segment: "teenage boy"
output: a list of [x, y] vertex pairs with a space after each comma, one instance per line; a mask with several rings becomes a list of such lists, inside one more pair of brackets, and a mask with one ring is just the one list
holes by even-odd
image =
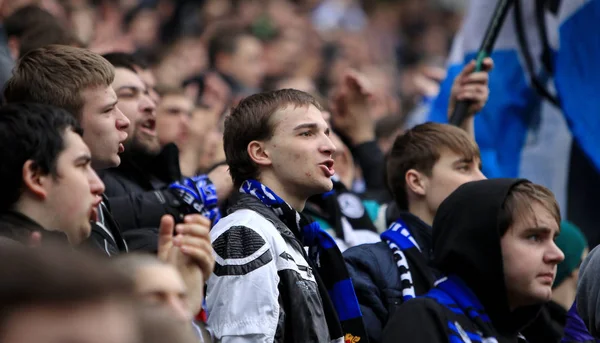
[[58, 236], [72, 245], [77, 245], [89, 237], [91, 232], [90, 218], [97, 215], [96, 209], [100, 202], [105, 187], [91, 166], [91, 153], [82, 139], [82, 131], [77, 122], [69, 113], [62, 109], [46, 105], [34, 104], [10, 104], [0, 107], [0, 154], [2, 161], [0, 168], [0, 235], [29, 245], [32, 235], [41, 235], [42, 239]]
[[433, 225], [433, 264], [444, 276], [437, 281], [435, 288], [423, 296], [409, 301], [398, 308], [384, 330], [383, 342], [501, 342], [520, 342], [523, 338], [519, 331], [536, 317], [543, 304], [551, 299], [553, 285], [558, 265], [565, 257], [554, 241], [560, 232], [560, 215], [558, 205], [552, 193], [546, 188], [522, 179], [494, 179], [472, 182], [462, 185], [441, 204], [436, 214]]
[[216, 255], [215, 273], [208, 282], [207, 297], [209, 318], [208, 322], [219, 342], [329, 342], [334, 340], [367, 341], [358, 304], [340, 252], [332, 238], [314, 222], [301, 214], [307, 200], [310, 196], [330, 191], [333, 187], [331, 178], [335, 172], [332, 158], [335, 148], [329, 137], [330, 130], [322, 114], [320, 105], [311, 95], [297, 90], [288, 89], [253, 95], [241, 101], [225, 121], [224, 144], [226, 158], [234, 184], [240, 191], [237, 202], [230, 208], [229, 215], [221, 220], [211, 231], [211, 239]]

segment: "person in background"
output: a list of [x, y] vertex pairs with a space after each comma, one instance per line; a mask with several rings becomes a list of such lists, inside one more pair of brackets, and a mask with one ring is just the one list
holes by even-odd
[[213, 34], [208, 43], [208, 54], [210, 67], [217, 72], [228, 84], [231, 89], [234, 98], [241, 98], [259, 91], [264, 78], [265, 70], [263, 59], [263, 46], [261, 42], [250, 33], [241, 28], [233, 26], [225, 26], [216, 30]]
[[596, 246], [588, 255], [582, 263], [579, 269], [579, 279], [577, 285], [577, 291], [574, 304], [569, 311], [567, 317], [567, 321], [562, 342], [569, 343], [579, 343], [600, 342], [600, 304], [599, 300], [600, 288], [600, 282], [598, 282], [598, 277], [600, 270], [600, 255], [598, 252], [600, 248]]
[[82, 45], [60, 21], [49, 12], [35, 5], [30, 5], [20, 8], [4, 20], [4, 25], [6, 32], [8, 47], [13, 60], [18, 61], [19, 57], [24, 55], [29, 51], [48, 45], [54, 44], [78, 46]]
[[[180, 329], [186, 331], [192, 328], [193, 318], [193, 313], [198, 313], [201, 309], [204, 298], [203, 292], [195, 294], [189, 293], [186, 285], [180, 274], [173, 266], [162, 261], [151, 255], [133, 253], [117, 258], [114, 262], [116, 267], [127, 274], [132, 276], [135, 282], [135, 293], [143, 304], [146, 311], [151, 312], [158, 310], [165, 309], [169, 311], [169, 317], [179, 323]], [[210, 335], [206, 328], [204, 323], [199, 322], [194, 325], [194, 330], [204, 342], [210, 342]]]
[[135, 59], [130, 55], [122, 53], [112, 53], [104, 56], [115, 68], [115, 78], [112, 87], [119, 100], [119, 107], [131, 122], [128, 132], [128, 138], [124, 143], [125, 151], [120, 155], [122, 162], [118, 167], [104, 170], [100, 174], [106, 186], [106, 194], [115, 208], [113, 213], [121, 226], [125, 236], [132, 249], [156, 252], [158, 226], [163, 215], [173, 216], [180, 223], [187, 214], [199, 213], [213, 221], [218, 220], [219, 214], [217, 203], [227, 197], [232, 188], [230, 179], [224, 171], [225, 167], [209, 175], [197, 175], [183, 179], [179, 167], [179, 150], [173, 142], [162, 147], [158, 138], [156, 124], [156, 106], [148, 88], [136, 71]]
[[4, 343], [43, 342], [118, 343], [139, 343], [140, 336], [133, 292], [133, 281], [115, 269], [103, 259], [62, 248], [31, 248], [0, 243], [0, 278], [2, 282], [0, 289], [0, 340]]

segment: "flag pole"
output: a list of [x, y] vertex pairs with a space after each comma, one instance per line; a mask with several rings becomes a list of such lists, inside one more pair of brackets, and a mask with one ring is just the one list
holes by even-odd
[[[508, 12], [511, 6], [515, 0], [499, 0], [489, 23], [482, 43], [476, 57], [476, 63], [475, 72], [482, 71], [483, 60], [491, 54], [493, 47], [504, 22]], [[458, 101], [450, 118], [450, 124], [460, 127], [468, 115], [469, 101], [461, 100], [463, 101]]]

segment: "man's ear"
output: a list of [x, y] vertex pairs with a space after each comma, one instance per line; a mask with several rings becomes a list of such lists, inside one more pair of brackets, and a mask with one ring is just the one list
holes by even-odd
[[247, 151], [252, 161], [258, 165], [264, 166], [271, 165], [272, 162], [269, 155], [265, 148], [265, 143], [258, 141], [251, 141], [248, 145]]
[[23, 166], [22, 171], [22, 177], [23, 181], [26, 191], [32, 193], [33, 195], [42, 199], [45, 199], [47, 195], [47, 191], [45, 187], [49, 180], [50, 176], [42, 173], [40, 169], [33, 160], [27, 160]]
[[405, 177], [406, 188], [416, 194], [423, 196], [426, 194], [427, 182], [423, 174], [413, 169], [411, 169], [406, 172]]

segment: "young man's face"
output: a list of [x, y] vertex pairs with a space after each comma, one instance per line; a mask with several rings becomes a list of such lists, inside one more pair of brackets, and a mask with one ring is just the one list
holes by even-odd
[[315, 107], [311, 105], [307, 107], [296, 107], [289, 105], [282, 110], [278, 110], [272, 119], [272, 126], [274, 130], [272, 138], [265, 145], [265, 150], [270, 158], [272, 172], [278, 183], [291, 194], [307, 198], [313, 195], [323, 193], [332, 189], [333, 185], [331, 179], [334, 173], [332, 156], [335, 151], [335, 147], [329, 137], [329, 128], [323, 117], [322, 113]]
[[254, 88], [258, 88], [263, 81], [265, 70], [263, 59], [263, 47], [259, 40], [251, 36], [242, 36], [237, 41], [237, 47], [235, 52], [229, 56], [227, 70], [225, 72], [247, 87]]
[[127, 132], [130, 122], [128, 118], [124, 116], [117, 106], [117, 97], [113, 89], [109, 86], [105, 87], [100, 87], [90, 88], [83, 90], [82, 95], [84, 99], [84, 105], [82, 113], [81, 125], [84, 131], [84, 135], [83, 139], [90, 149], [92, 154], [92, 164], [95, 169], [98, 170], [116, 167], [120, 164], [120, 158], [118, 154], [124, 151], [124, 143], [128, 136]]
[[157, 108], [156, 115], [156, 121], [158, 137], [161, 145], [171, 143], [175, 143], [181, 149], [187, 138], [188, 128], [194, 107], [192, 101], [182, 95], [168, 95], [163, 97]]
[[509, 302], [512, 308], [546, 302], [551, 299], [553, 282], [556, 275], [557, 265], [564, 259], [564, 255], [554, 241], [559, 232], [559, 224], [549, 211], [538, 202], [532, 201], [530, 210], [523, 209], [523, 213], [517, 216], [513, 224], [504, 235], [501, 240], [505, 280]]
[[71, 245], [77, 245], [90, 236], [91, 229], [90, 220], [95, 220], [96, 209], [102, 199], [101, 195], [104, 191], [104, 185], [92, 168], [90, 151], [79, 135], [68, 129], [64, 136], [64, 150], [58, 155], [56, 166], [56, 176], [49, 175], [45, 184], [46, 192], [45, 202], [56, 215], [53, 221], [55, 226], [47, 229], [59, 229], [66, 234]]
[[128, 131], [129, 137], [126, 145], [129, 146], [133, 145], [151, 154], [157, 153], [161, 150], [156, 130], [156, 117], [155, 113], [156, 105], [149, 95], [146, 86], [136, 73], [125, 68], [115, 68], [115, 77], [112, 86], [119, 100], [119, 108], [131, 123]]
[[164, 306], [170, 309], [177, 318], [183, 322], [190, 322], [192, 319], [192, 314], [187, 305], [187, 293], [185, 285], [179, 273], [171, 265], [164, 265], [156, 264], [142, 267], [137, 270], [135, 279], [136, 283], [136, 291], [141, 298], [146, 302], [153, 305]]
[[468, 160], [462, 155], [454, 152], [448, 149], [442, 149], [440, 152], [440, 157], [433, 167], [430, 177], [424, 176], [425, 186], [425, 200], [430, 213], [434, 216], [440, 204], [453, 192], [461, 185], [468, 182], [482, 180], [486, 178], [480, 171], [480, 162], [479, 158]]

